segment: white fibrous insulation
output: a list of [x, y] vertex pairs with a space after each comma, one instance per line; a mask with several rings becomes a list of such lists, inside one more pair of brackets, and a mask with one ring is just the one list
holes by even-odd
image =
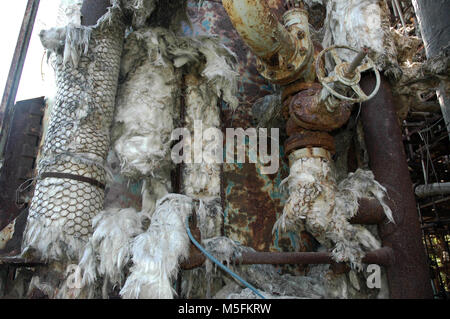
[[130, 274], [120, 292], [122, 297], [128, 299], [169, 299], [173, 298], [174, 292], [172, 286], [172, 281], [178, 273], [179, 263], [186, 259], [189, 255], [189, 245], [190, 241], [185, 228], [186, 219], [191, 215], [193, 207], [191, 198], [183, 195], [173, 194], [169, 194], [157, 202], [156, 209], [151, 219], [151, 223], [147, 231], [137, 236], [133, 241], [131, 250], [133, 265], [130, 270]]
[[[210, 136], [208, 141], [205, 135], [205, 130], [215, 128], [220, 133], [220, 113], [217, 96], [212, 93], [208, 85], [203, 80], [191, 75], [186, 75], [186, 116], [185, 121], [188, 128], [194, 141], [191, 143], [192, 155], [192, 163], [185, 163], [184, 168], [184, 191], [186, 195], [198, 197], [207, 197], [220, 196], [220, 179], [221, 163], [216, 160], [220, 158], [214, 155], [223, 156], [223, 142], [219, 136]], [[195, 133], [196, 128], [201, 135]], [[203, 156], [197, 159], [200, 153]], [[199, 137], [202, 139], [198, 142]]]
[[[195, 59], [200, 62], [194, 66], [195, 70], [185, 76], [185, 120], [186, 126], [190, 133], [192, 140], [188, 141], [191, 158], [190, 163], [185, 163], [183, 177], [183, 189], [185, 194], [203, 200], [207, 203], [220, 197], [221, 181], [220, 177], [223, 158], [223, 140], [222, 135], [219, 99], [223, 98], [233, 110], [238, 106], [237, 93], [237, 86], [236, 57], [232, 52], [219, 42], [219, 38], [205, 37], [191, 40], [184, 47], [193, 46], [197, 51]], [[221, 214], [215, 214], [215, 218], [209, 220], [214, 220], [216, 224], [220, 225], [222, 218]], [[176, 61], [180, 64], [185, 63], [186, 58], [181, 58]], [[209, 238], [212, 236], [205, 236], [201, 238]], [[216, 229], [215, 235], [219, 234]], [[179, 50], [183, 51], [183, 46]], [[220, 205], [215, 205], [217, 209]]]
[[[156, 8], [158, 0], [122, 0], [124, 10], [131, 12], [132, 16], [132, 25], [135, 30], [144, 27], [146, 24], [148, 19]], [[117, 1], [119, 0], [114, 0]]]
[[[375, 59], [375, 61], [379, 70], [389, 71], [397, 80], [401, 75], [397, 63], [397, 51], [390, 30], [390, 11], [385, 1], [381, 0], [329, 0], [327, 3], [327, 17], [325, 23], [325, 36], [322, 44], [324, 48], [334, 45], [345, 45], [359, 50], [366, 46], [376, 53], [370, 56]], [[337, 53], [343, 59], [350, 62], [356, 54], [344, 49], [338, 49]]]
[[393, 222], [392, 213], [384, 200], [387, 191], [375, 180], [372, 172], [359, 169], [354, 173], [352, 173], [338, 185], [336, 185], [330, 161], [324, 158], [300, 158], [293, 163], [287, 181], [290, 196], [286, 204], [282, 215], [274, 226], [274, 230], [287, 230], [300, 231], [305, 230], [312, 234], [321, 244], [331, 250], [333, 258], [338, 262], [349, 262], [353, 269], [362, 270], [362, 259], [366, 252], [380, 248], [380, 242], [363, 226], [350, 224], [349, 220], [356, 215], [358, 208], [358, 202], [360, 198], [376, 198], [382, 205], [389, 220]]
[[[198, 61], [191, 69], [190, 73], [185, 76], [185, 117], [184, 121], [191, 137], [191, 141], [185, 141], [184, 152], [189, 152], [190, 161], [183, 164], [183, 191], [187, 195], [200, 200], [197, 214], [202, 244], [208, 245], [208, 239], [221, 235], [223, 216], [220, 198], [221, 184], [221, 164], [223, 160], [223, 141], [221, 127], [221, 105], [219, 105], [220, 97], [229, 104], [230, 108], [234, 109], [238, 106], [237, 93], [237, 85], [236, 58], [234, 54], [219, 42], [218, 38], [201, 37], [197, 39], [192, 39], [179, 49], [181, 53], [189, 47], [196, 47], [196, 55], [188, 55], [182, 56], [176, 62], [180, 65], [193, 58]], [[189, 296], [194, 285], [197, 292], [204, 289], [206, 296], [210, 299], [213, 282], [212, 265], [207, 260], [204, 280], [198, 280], [198, 270], [186, 271], [187, 279], [183, 282], [185, 293]], [[214, 248], [222, 247], [219, 245]]]
[[108, 281], [113, 284], [121, 285], [123, 282], [123, 276], [125, 268], [131, 258], [131, 246], [133, 239], [144, 231], [143, 226], [143, 220], [149, 216], [138, 212], [132, 208], [121, 209], [115, 208], [111, 208], [98, 214], [93, 220], [93, 224], [94, 232], [87, 245], [84, 253], [80, 261], [79, 265], [83, 271], [83, 283], [90, 285], [94, 284], [98, 276], [103, 277], [105, 281]]
[[228, 103], [231, 109], [236, 109], [239, 103], [237, 96], [237, 85], [239, 73], [236, 72], [237, 64], [237, 58], [235, 54], [224, 45], [220, 43], [220, 39], [217, 37], [208, 37], [204, 36], [197, 39], [200, 44], [198, 51], [206, 58], [206, 63], [200, 74], [205, 78], [206, 78], [209, 86], [217, 97], [222, 97], [224, 101]]
[[[125, 31], [120, 10], [114, 6], [98, 21], [96, 26], [89, 28], [69, 25], [64, 29], [53, 29], [41, 32], [42, 43], [51, 53], [56, 73], [57, 92], [38, 168], [36, 188], [30, 207], [27, 226], [24, 235], [23, 251], [36, 249], [43, 259], [62, 260], [79, 260], [79, 255], [92, 233], [92, 219], [103, 209], [104, 189], [99, 185], [107, 183], [107, 175], [105, 162], [110, 140], [109, 136], [113, 115], [122, 50], [123, 38]], [[93, 182], [86, 182], [70, 176], [81, 176]]]
[[[148, 30], [144, 32], [134, 32], [128, 36], [125, 46], [125, 52], [122, 64], [122, 76], [126, 76], [125, 82], [120, 85], [116, 104], [115, 133], [118, 137], [114, 144], [114, 148], [120, 160], [122, 174], [131, 178], [139, 179], [145, 176], [157, 177], [163, 175], [173, 167], [170, 155], [171, 134], [174, 128], [174, 118], [179, 118], [179, 92], [181, 73], [175, 69], [171, 61], [161, 53], [160, 46], [165, 44], [159, 42], [160, 34], [159, 30]], [[136, 60], [143, 57], [138, 66]]]
[[[169, 147], [171, 134], [174, 128], [174, 119], [179, 119], [179, 108], [182, 67], [190, 65], [199, 71], [207, 84], [203, 91], [204, 97], [209, 99], [201, 103], [200, 110], [211, 111], [216, 116], [217, 104], [210, 105], [206, 108], [204, 104], [210, 102], [208, 95], [213, 94], [217, 97], [223, 93], [224, 99], [233, 107], [237, 107], [237, 100], [235, 96], [237, 84], [237, 73], [232, 69], [234, 56], [214, 38], [205, 38], [197, 39], [177, 36], [169, 30], [161, 28], [151, 28], [131, 33], [126, 40], [124, 56], [122, 62], [121, 75], [125, 80], [120, 87], [118, 95], [115, 134], [117, 138], [115, 142], [115, 149], [121, 161], [122, 169], [122, 174], [130, 177], [152, 175], [157, 175], [156, 169], [170, 165]], [[210, 120], [206, 118], [211, 124], [218, 125], [217, 119]], [[206, 62], [200, 63], [203, 58]]]

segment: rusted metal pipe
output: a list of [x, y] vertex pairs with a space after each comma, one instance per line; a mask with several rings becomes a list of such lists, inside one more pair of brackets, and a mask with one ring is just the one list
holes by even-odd
[[10, 121], [12, 114], [12, 109], [14, 105], [27, 52], [35, 21], [39, 6], [40, 0], [29, 0], [26, 9], [16, 46], [12, 62], [10, 68], [0, 107], [0, 123], [1, 127], [0, 140], [0, 159], [2, 161], [6, 143], [9, 133]]
[[450, 183], [446, 182], [448, 183], [436, 183], [425, 185], [418, 185], [415, 189], [415, 194], [420, 198], [429, 197], [439, 195], [445, 195], [450, 194]]
[[223, 5], [228, 14], [232, 24], [244, 41], [257, 57], [257, 69], [260, 74], [272, 83], [286, 85], [301, 78], [314, 79], [312, 70], [314, 50], [309, 31], [308, 14], [306, 10], [299, 8], [293, 8], [284, 13], [281, 24], [265, 0], [223, 0]]
[[[396, 223], [382, 223], [378, 225], [383, 246], [392, 248], [394, 255], [394, 263], [387, 270], [391, 298], [401, 299], [420, 298], [432, 298], [432, 292], [427, 263], [413, 189], [412, 182], [409, 174], [405, 152], [402, 140], [402, 135], [397, 114], [395, 110], [395, 102], [389, 84], [383, 76], [381, 86], [378, 96], [362, 104], [361, 114], [366, 144], [369, 156], [370, 166], [377, 181], [387, 188], [390, 205]], [[375, 85], [376, 80], [374, 75], [370, 74], [363, 77], [360, 83], [363, 90], [368, 93]]]
[[233, 25], [242, 38], [256, 55], [263, 60], [270, 63], [273, 56], [279, 52], [289, 58], [295, 53], [295, 45], [294, 40], [288, 32], [271, 11], [265, 0], [223, 0], [222, 3], [230, 18]]
[[[334, 264], [335, 262], [332, 258], [330, 253], [324, 252], [243, 252], [241, 258], [230, 262], [244, 265], [261, 264], [270, 264], [275, 265], [290, 264], [294, 265], [303, 264]], [[369, 264], [375, 264], [389, 267], [393, 261], [393, 251], [389, 248], [383, 248], [367, 253], [363, 260], [364, 263]], [[202, 254], [193, 254], [187, 262], [181, 264], [181, 268], [186, 270], [201, 267], [207, 258]]]
[[358, 214], [350, 220], [350, 223], [354, 224], [371, 225], [375, 225], [379, 224], [385, 220], [385, 215], [384, 210], [378, 200], [372, 199], [362, 198], [359, 202], [359, 207]]

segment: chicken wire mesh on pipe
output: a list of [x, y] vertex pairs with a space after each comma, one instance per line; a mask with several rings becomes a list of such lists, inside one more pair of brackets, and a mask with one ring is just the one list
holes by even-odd
[[[71, 259], [78, 259], [79, 253], [92, 233], [91, 220], [103, 208], [104, 190], [100, 185], [106, 183], [107, 174], [104, 165], [109, 145], [109, 131], [113, 116], [123, 42], [124, 30], [120, 10], [114, 5], [95, 27], [84, 27], [71, 24], [64, 28], [43, 31], [40, 36], [45, 47], [53, 53], [52, 59], [56, 71], [57, 87], [56, 97], [44, 146], [41, 160], [38, 165], [38, 179], [35, 194], [31, 203], [26, 231], [24, 237], [23, 249], [34, 248], [44, 259], [59, 259], [65, 256]], [[57, 174], [70, 174], [65, 178], [59, 178]], [[80, 181], [72, 176], [81, 177], [89, 181]], [[52, 178], [45, 178], [45, 174], [51, 173]]]

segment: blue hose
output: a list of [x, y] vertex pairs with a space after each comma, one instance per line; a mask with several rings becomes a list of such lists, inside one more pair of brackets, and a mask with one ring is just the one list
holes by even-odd
[[211, 260], [226, 272], [235, 278], [251, 290], [258, 296], [263, 299], [266, 299], [263, 295], [259, 293], [257, 289], [247, 282], [241, 277], [235, 273], [225, 266], [219, 261], [204, 249], [195, 239], [192, 235], [189, 226], [189, 216], [186, 220], [186, 228], [188, 235], [190, 239], [194, 244], [205, 256]]

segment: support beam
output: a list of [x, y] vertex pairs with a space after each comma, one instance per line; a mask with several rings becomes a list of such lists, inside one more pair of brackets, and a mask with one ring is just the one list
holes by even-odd
[[39, 6], [40, 0], [28, 0], [28, 2], [17, 42], [13, 58], [4, 91], [0, 108], [0, 126], [1, 130], [0, 137], [0, 167], [1, 169], [6, 142], [9, 135], [10, 121], [13, 113], [12, 110], [14, 105], [27, 52], [35, 21]]
[[[392, 248], [395, 256], [393, 265], [387, 269], [391, 299], [433, 298], [427, 262], [414, 195], [412, 182], [409, 174], [399, 121], [395, 108], [395, 102], [388, 81], [383, 76], [381, 87], [377, 96], [368, 102], [363, 103], [361, 113], [365, 138], [370, 161], [370, 166], [377, 181], [387, 188], [390, 204], [396, 224], [380, 223], [379, 228], [383, 246]], [[361, 81], [361, 87], [366, 92], [372, 90], [376, 81], [374, 75], [366, 75]]]

